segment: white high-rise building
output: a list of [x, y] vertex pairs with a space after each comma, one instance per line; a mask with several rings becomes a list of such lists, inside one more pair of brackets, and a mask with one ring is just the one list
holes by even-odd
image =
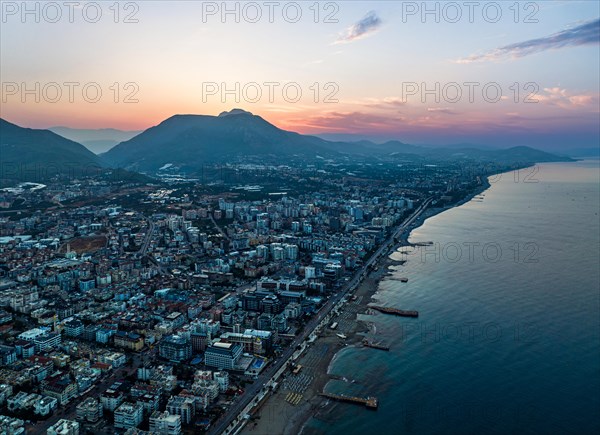
[[316, 268], [312, 266], [308, 266], [304, 268], [305, 274], [305, 278], [307, 279], [316, 278]]
[[229, 373], [225, 371], [214, 372], [214, 380], [218, 382], [219, 390], [222, 394], [223, 393], [227, 391], [229, 387]]
[[266, 259], [268, 258], [269, 250], [269, 249], [267, 246], [263, 245], [258, 245], [256, 249], [257, 255], [258, 257]]
[[115, 410], [114, 415], [114, 424], [115, 428], [119, 428], [123, 429], [134, 428], [139, 426], [143, 420], [143, 407], [139, 404], [123, 403]]
[[286, 259], [292, 260], [296, 260], [298, 257], [298, 246], [293, 244], [288, 244], [284, 245]]
[[78, 422], [70, 420], [64, 419], [60, 419], [57, 423], [51, 426], [47, 430], [47, 435], [79, 435], [80, 425]]
[[149, 420], [149, 424], [150, 432], [154, 434], [161, 435], [177, 435], [181, 434], [181, 416], [179, 415], [170, 414], [169, 412], [164, 412], [154, 411], [151, 415]]

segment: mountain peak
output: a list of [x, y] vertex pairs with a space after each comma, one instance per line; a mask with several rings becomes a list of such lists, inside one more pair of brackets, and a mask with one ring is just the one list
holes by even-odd
[[241, 114], [252, 115], [252, 113], [239, 108], [235, 108], [228, 112], [228, 111], [221, 112], [218, 116], [220, 117], [224, 117], [232, 115], [239, 115]]

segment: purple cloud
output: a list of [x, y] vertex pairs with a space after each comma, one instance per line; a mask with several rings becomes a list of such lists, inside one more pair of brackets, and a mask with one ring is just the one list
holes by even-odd
[[545, 37], [533, 39], [512, 44], [501, 47], [482, 54], [474, 54], [465, 58], [458, 59], [455, 63], [462, 63], [466, 64], [470, 63], [500, 60], [504, 58], [518, 58], [541, 52], [548, 50], [557, 49], [572, 46], [594, 45], [600, 43], [600, 19], [596, 19], [582, 24], [578, 26], [555, 33]]
[[362, 19], [345, 30], [336, 41], [335, 44], [348, 43], [363, 38], [379, 29], [382, 23], [381, 19], [377, 15], [374, 11], [369, 11]]

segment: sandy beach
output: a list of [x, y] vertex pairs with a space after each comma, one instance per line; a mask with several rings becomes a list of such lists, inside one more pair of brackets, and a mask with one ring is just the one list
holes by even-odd
[[[357, 314], [366, 312], [368, 304], [372, 302], [371, 297], [377, 290], [379, 281], [387, 274], [391, 273], [387, 267], [403, 263], [387, 258], [380, 263], [379, 270], [373, 272], [365, 278], [355, 292], [356, 300], [347, 302], [334, 319], [340, 325], [334, 330], [325, 327], [318, 338], [297, 361], [304, 367], [298, 375], [288, 374], [276, 393], [266, 401], [256, 415], [256, 419], [248, 424], [241, 433], [246, 434], [300, 434], [303, 425], [311, 416], [315, 415], [324, 403], [324, 399], [318, 396], [330, 379], [340, 379], [328, 374], [328, 369], [337, 352], [347, 346], [362, 346], [362, 340], [372, 334], [374, 325], [356, 319]], [[346, 339], [339, 338], [336, 334], [346, 334]]]

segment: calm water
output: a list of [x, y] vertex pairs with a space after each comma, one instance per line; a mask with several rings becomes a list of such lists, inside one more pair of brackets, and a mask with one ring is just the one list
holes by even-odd
[[517, 177], [511, 173], [496, 179], [482, 201], [475, 200], [429, 219], [411, 234], [411, 242], [431, 241], [435, 244], [403, 255], [409, 262], [396, 268], [395, 277], [409, 277], [407, 284], [389, 278], [381, 283], [377, 297], [382, 303], [401, 308], [420, 310], [419, 320], [380, 315], [363, 317], [376, 322], [379, 339], [391, 345], [391, 352], [349, 347], [340, 353], [331, 368], [332, 373], [355, 379], [356, 383], [333, 381], [328, 384], [327, 391], [378, 396], [381, 405], [376, 412], [358, 406], [335, 404], [328, 415], [309, 421], [304, 433], [351, 434], [381, 433], [385, 434], [600, 433], [600, 320], [599, 269], [600, 234], [599, 221], [600, 173], [597, 160], [576, 163], [539, 165], [539, 171], [524, 183], [525, 170]]

